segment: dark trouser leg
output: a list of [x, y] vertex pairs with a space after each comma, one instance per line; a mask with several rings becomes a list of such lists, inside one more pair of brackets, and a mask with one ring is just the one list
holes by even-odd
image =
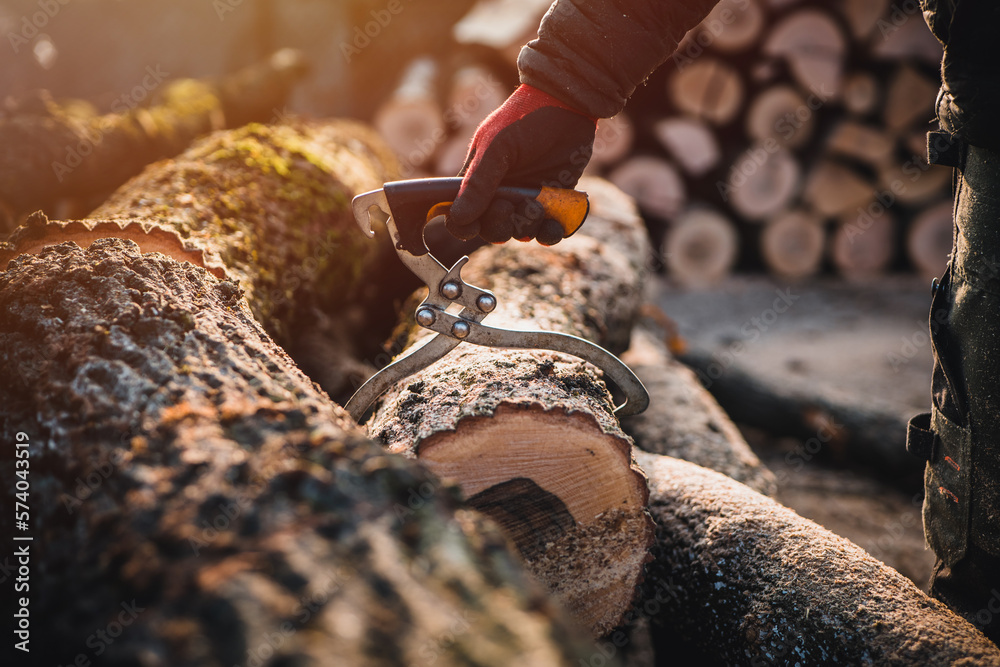
[[931, 593], [980, 628], [996, 642], [1000, 643], [1000, 153], [972, 147], [966, 153], [956, 195], [955, 246], [951, 263], [934, 296], [931, 311], [931, 337], [934, 345], [933, 408], [929, 421], [917, 417], [911, 424], [909, 447], [929, 458], [925, 474], [924, 528], [927, 541], [939, 559], [931, 580]]

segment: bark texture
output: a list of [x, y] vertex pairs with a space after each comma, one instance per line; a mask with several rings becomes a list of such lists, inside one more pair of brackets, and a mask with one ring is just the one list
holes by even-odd
[[[498, 520], [515, 539], [531, 571], [597, 636], [614, 627], [631, 603], [647, 552], [649, 534], [644, 480], [631, 459], [631, 442], [612, 413], [610, 398], [597, 370], [576, 358], [545, 351], [496, 350], [463, 344], [425, 370], [398, 383], [385, 397], [368, 424], [369, 432], [395, 452], [418, 457], [440, 476], [457, 480], [471, 504]], [[578, 234], [551, 248], [518, 244], [485, 247], [475, 252], [464, 273], [468, 282], [494, 291], [500, 304], [484, 323], [512, 328], [559, 331], [581, 336], [619, 352], [626, 347], [641, 298], [643, 261], [649, 252], [644, 229], [627, 197], [608, 183], [597, 179], [580, 182], [591, 198], [591, 216]], [[424, 334], [411, 327], [406, 334], [419, 341]]]
[[[384, 454], [294, 364], [256, 322], [238, 284], [160, 254], [144, 254], [128, 239], [99, 239], [84, 250], [70, 242], [14, 259], [0, 277], [0, 396], [0, 435], [9, 443], [22, 431], [31, 441], [32, 619], [45, 619], [33, 627], [32, 657], [51, 664], [69, 664], [79, 657], [117, 665], [269, 665], [573, 664], [586, 653], [557, 613], [525, 580], [499, 533], [456, 504], [457, 496], [417, 463]], [[7, 504], [15, 481], [12, 448], [5, 448], [0, 467]], [[131, 616], [111, 642], [101, 640], [125, 608]], [[8, 512], [0, 520], [6, 535], [13, 530]]]
[[[176, 158], [154, 164], [119, 189], [85, 221], [53, 224], [36, 215], [0, 249], [0, 268], [20, 252], [36, 252], [45, 245], [72, 240], [84, 245], [99, 237], [129, 238], [145, 250], [164, 252], [177, 259], [193, 262], [236, 280], [246, 295], [255, 316], [281, 345], [319, 377], [327, 391], [339, 394], [363, 369], [356, 369], [350, 333], [364, 317], [360, 309], [379, 285], [368, 270], [391, 252], [387, 243], [372, 242], [357, 230], [350, 204], [353, 195], [376, 188], [398, 176], [395, 158], [368, 127], [349, 121], [305, 122], [291, 119], [275, 127], [256, 124], [207, 136]], [[335, 322], [321, 316], [321, 311], [338, 313]]]
[[909, 580], [864, 552], [861, 548], [750, 489], [715, 472], [675, 459], [639, 452], [637, 458], [650, 479], [650, 509], [657, 526], [657, 542], [647, 579], [656, 596], [658, 614], [652, 619], [654, 640], [663, 659], [734, 665], [802, 664], [899, 665], [1000, 665], [1000, 650], [973, 626], [918, 590]]
[[647, 452], [683, 459], [722, 473], [770, 497], [776, 492], [776, 482], [773, 474], [756, 456], [730, 419], [689, 368], [673, 359], [663, 343], [649, 328], [639, 327], [633, 332], [631, 348], [621, 357], [643, 382], [650, 394], [651, 410], [622, 419], [622, 427], [634, 439], [636, 446]]
[[272, 119], [284, 103], [293, 86], [307, 70], [302, 53], [283, 49], [266, 62], [245, 69], [217, 82], [186, 79], [163, 83], [168, 73], [151, 68], [140, 89], [157, 100], [153, 105], [133, 108], [138, 100], [128, 105], [119, 100], [122, 110], [99, 116], [79, 105], [59, 106], [43, 95], [21, 102], [0, 125], [0, 199], [13, 214], [40, 208], [50, 209], [59, 197], [106, 194], [153, 161], [182, 152], [195, 137], [214, 130]]

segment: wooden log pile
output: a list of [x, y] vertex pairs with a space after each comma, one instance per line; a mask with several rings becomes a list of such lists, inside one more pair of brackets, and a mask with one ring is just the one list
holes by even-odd
[[[733, 270], [764, 270], [791, 280], [830, 270], [851, 280], [867, 280], [894, 269], [939, 274], [950, 250], [949, 223], [935, 208], [948, 200], [949, 169], [926, 164], [925, 138], [939, 80], [940, 47], [927, 28], [917, 5], [877, 1], [769, 0], [723, 0], [702, 24], [689, 33], [672, 58], [638, 89], [620, 117], [601, 121], [591, 172], [604, 175], [638, 200], [670, 273], [682, 284], [701, 285], [715, 282]], [[459, 29], [471, 41], [490, 42], [513, 63], [514, 41], [504, 46], [487, 37], [486, 25], [512, 40], [524, 38], [525, 13], [541, 12], [532, 1], [498, 3], [509, 9], [471, 14]], [[692, 233], [690, 220], [694, 215], [708, 231]]]

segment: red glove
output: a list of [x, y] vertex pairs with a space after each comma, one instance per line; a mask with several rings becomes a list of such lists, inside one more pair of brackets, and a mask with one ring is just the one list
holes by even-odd
[[551, 95], [523, 83], [509, 98], [480, 125], [472, 141], [465, 164], [460, 174], [465, 179], [447, 218], [447, 228], [456, 237], [467, 240], [479, 235], [485, 240], [494, 243], [502, 243], [513, 237], [523, 240], [538, 239], [540, 243], [551, 245], [562, 239], [563, 230], [557, 221], [540, 218], [540, 208], [529, 199], [520, 207], [504, 200], [494, 200], [496, 189], [501, 185], [537, 188], [544, 186], [573, 189], [592, 155], [597, 120], [573, 109]]

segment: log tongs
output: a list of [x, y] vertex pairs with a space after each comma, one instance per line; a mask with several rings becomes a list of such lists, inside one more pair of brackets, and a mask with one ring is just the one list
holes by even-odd
[[[395, 360], [368, 379], [347, 402], [346, 409], [359, 423], [379, 396], [399, 381], [427, 367], [463, 342], [497, 348], [544, 349], [575, 356], [597, 366], [621, 391], [626, 401], [614, 408], [615, 415], [624, 416], [640, 413], [648, 407], [649, 396], [641, 382], [623, 362], [606, 349], [585, 339], [564, 333], [505, 329], [482, 324], [482, 320], [498, 306], [494, 293], [467, 283], [462, 279], [461, 270], [470, 259], [465, 255], [447, 269], [426, 247], [423, 234], [427, 223], [439, 215], [446, 214], [459, 191], [462, 178], [430, 178], [388, 182], [383, 188], [355, 196], [352, 203], [354, 215], [361, 230], [370, 238], [374, 237], [371, 208], [376, 207], [387, 216], [386, 225], [398, 256], [409, 269], [428, 286], [428, 295], [416, 309], [415, 320], [419, 325], [437, 333], [410, 352]], [[495, 195], [518, 205], [530, 199], [541, 205], [545, 217], [558, 221], [567, 237], [581, 226], [589, 211], [587, 194], [579, 191], [544, 187], [540, 189], [500, 187]]]

